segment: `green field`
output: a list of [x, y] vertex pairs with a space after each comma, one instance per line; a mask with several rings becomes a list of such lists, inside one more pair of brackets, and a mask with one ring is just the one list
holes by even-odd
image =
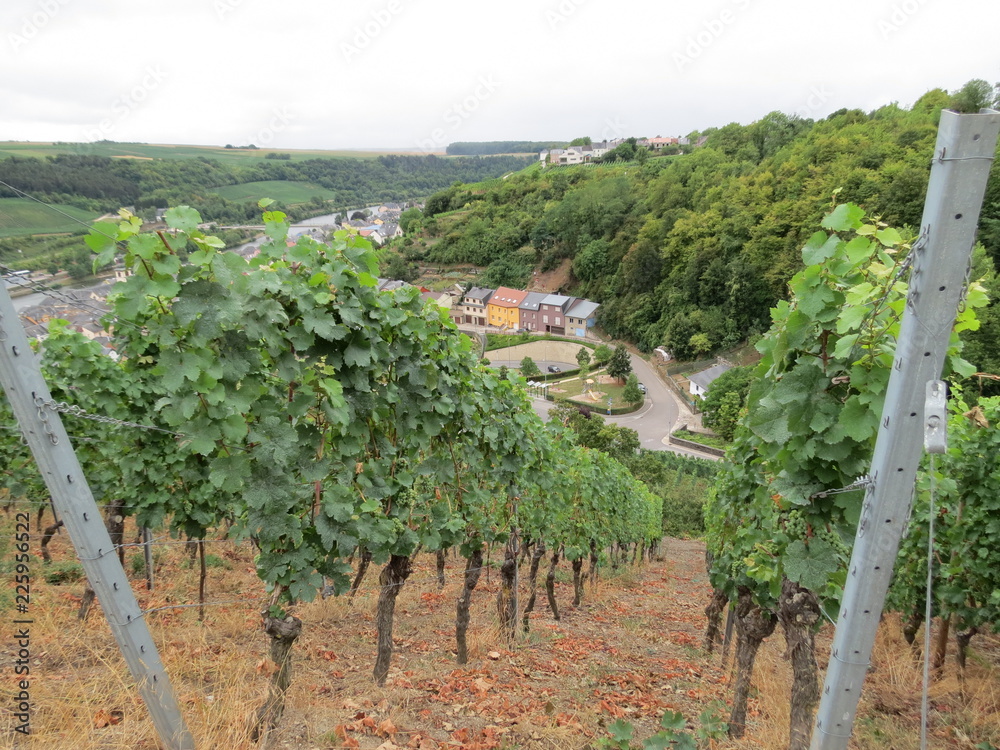
[[[83, 228], [80, 224], [37, 202], [21, 198], [0, 198], [0, 237], [9, 237], [36, 234], [42, 234], [77, 231]], [[88, 224], [95, 219], [99, 214], [82, 210], [74, 207], [56, 205], [60, 211]]]
[[319, 158], [371, 158], [390, 153], [408, 153], [401, 151], [307, 150], [279, 149], [226, 149], [221, 147], [209, 146], [101, 142], [89, 143], [0, 142], [0, 159], [8, 156], [41, 157], [68, 154], [95, 155], [118, 158], [149, 159], [185, 159], [205, 157], [228, 163], [254, 163], [263, 161], [267, 153], [274, 152], [291, 154], [291, 162]]
[[292, 181], [259, 181], [242, 184], [223, 186], [210, 191], [228, 200], [241, 201], [252, 199], [270, 198], [284, 203], [288, 205], [308, 202], [313, 196], [319, 196], [325, 199], [330, 199], [335, 196], [335, 192], [312, 183]]

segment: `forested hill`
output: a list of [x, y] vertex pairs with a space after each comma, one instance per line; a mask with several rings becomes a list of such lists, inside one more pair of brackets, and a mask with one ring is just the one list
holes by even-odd
[[[770, 325], [769, 308], [786, 295], [786, 282], [801, 266], [800, 250], [833, 202], [855, 202], [897, 228], [915, 230], [919, 225], [940, 110], [954, 101], [945, 91], [933, 89], [907, 110], [892, 104], [871, 112], [844, 109], [816, 122], [773, 113], [749, 126], [734, 124], [705, 132], [708, 144], [685, 156], [650, 158], [641, 163], [534, 168], [489, 185], [449, 189], [430, 198], [426, 213], [446, 215], [426, 219], [427, 249], [417, 243], [409, 249], [433, 261], [491, 264], [489, 278], [512, 285], [530, 278], [532, 268], [552, 269], [564, 258], [572, 259], [572, 293], [602, 302], [598, 320], [610, 335], [633, 340], [645, 351], [666, 344], [682, 359], [738, 342]], [[995, 163], [981, 223], [980, 238], [994, 262], [1000, 259], [1000, 181]], [[998, 317], [995, 306], [982, 317]]]
[[[447, 158], [432, 156], [383, 155], [373, 159], [321, 158], [293, 161], [274, 159], [245, 164], [230, 164], [202, 156], [185, 159], [121, 159], [102, 156], [64, 154], [45, 158], [10, 157], [0, 160], [0, 180], [43, 200], [95, 211], [116, 211], [120, 206], [157, 207], [186, 204], [196, 207], [206, 221], [241, 223], [248, 220], [260, 221], [256, 200], [230, 201], [212, 191], [217, 188], [266, 181], [307, 183], [332, 206], [340, 209], [369, 203], [422, 198], [457, 181], [470, 182], [492, 178], [526, 166], [528, 158], [510, 156]], [[0, 186], [0, 197], [15, 197], [17, 193]]]

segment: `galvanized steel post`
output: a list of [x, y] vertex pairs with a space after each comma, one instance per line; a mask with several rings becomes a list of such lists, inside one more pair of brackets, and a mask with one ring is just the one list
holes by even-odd
[[956, 313], [963, 296], [980, 211], [1000, 128], [1000, 113], [990, 110], [964, 116], [947, 110], [942, 113], [921, 227], [926, 239], [916, 251], [906, 305], [871, 467], [871, 483], [867, 488], [811, 745], [812, 750], [841, 750], [847, 747], [899, 545], [908, 521], [924, 432], [924, 397], [927, 382], [940, 377]]
[[86, 479], [59, 415], [47, 405], [53, 400], [40, 371], [38, 359], [32, 350], [6, 289], [0, 284], [0, 382], [51, 496], [53, 504], [71, 538], [91, 586], [94, 590], [162, 741], [169, 750], [194, 750], [195, 743], [186, 726], [163, 665]]

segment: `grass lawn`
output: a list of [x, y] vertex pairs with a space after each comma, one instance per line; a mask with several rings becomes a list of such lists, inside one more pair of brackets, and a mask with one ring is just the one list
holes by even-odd
[[673, 435], [679, 438], [704, 445], [724, 450], [728, 449], [732, 445], [721, 437], [705, 435], [700, 433], [692, 433], [685, 429], [674, 431]]
[[243, 184], [226, 186], [215, 188], [210, 191], [228, 200], [241, 201], [253, 199], [270, 198], [284, 203], [288, 205], [308, 202], [314, 196], [319, 196], [326, 200], [335, 197], [335, 192], [312, 183], [293, 181], [258, 181]]
[[[621, 398], [625, 386], [615, 383], [608, 384], [598, 382], [593, 385], [594, 392], [603, 394], [597, 402], [583, 396], [584, 390], [584, 382], [577, 377], [564, 382], [556, 381], [549, 381], [549, 393], [558, 399], [571, 399], [576, 403], [584, 404], [596, 410], [608, 409], [607, 399], [611, 397], [613, 409], [630, 405]], [[590, 373], [586, 379], [596, 379], [597, 375]]]
[[[0, 237], [8, 237], [24, 235], [69, 232], [81, 229], [80, 224], [37, 202], [22, 198], [0, 198]], [[98, 213], [85, 211], [71, 206], [55, 206], [61, 211], [88, 224], [98, 217]]]

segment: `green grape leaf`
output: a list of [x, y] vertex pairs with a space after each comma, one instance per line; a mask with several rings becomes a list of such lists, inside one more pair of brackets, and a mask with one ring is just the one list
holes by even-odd
[[188, 206], [180, 206], [167, 210], [164, 217], [168, 226], [181, 232], [188, 234], [196, 231], [201, 220], [199, 213], [194, 209]]
[[876, 239], [884, 245], [884, 246], [892, 248], [902, 243], [902, 238], [898, 231], [891, 227], [878, 230], [875, 234]]
[[862, 220], [864, 216], [864, 210], [857, 206], [852, 204], [840, 204], [829, 214], [821, 221], [821, 227], [835, 231], [844, 231], [861, 228]]
[[666, 750], [675, 747], [675, 740], [672, 735], [662, 732], [658, 732], [643, 741], [643, 750]]
[[855, 331], [859, 328], [861, 323], [870, 312], [870, 308], [866, 306], [856, 305], [848, 305], [842, 309], [841, 313], [837, 321], [837, 333], [842, 335], [851, 331]]
[[662, 716], [660, 722], [661, 727], [666, 730], [670, 730], [679, 731], [684, 729], [686, 725], [686, 718], [679, 712], [667, 710]]
[[787, 407], [770, 399], [758, 403], [757, 408], [752, 411], [749, 416], [749, 426], [760, 438], [770, 443], [785, 443], [792, 436], [788, 428], [788, 422]]
[[804, 264], [808, 266], [822, 263], [834, 255], [841, 243], [840, 237], [833, 235], [827, 235], [825, 232], [819, 231], [813, 235], [805, 246], [802, 251], [802, 257]]
[[878, 415], [870, 408], [863, 403], [859, 397], [851, 397], [847, 402], [842, 410], [838, 421], [846, 434], [854, 440], [860, 442], [866, 441], [876, 434], [878, 426]]
[[630, 742], [634, 733], [634, 729], [631, 723], [619, 719], [606, 727], [614, 740], [618, 742]]
[[827, 583], [830, 577], [838, 568], [840, 564], [834, 547], [825, 541], [814, 537], [807, 546], [802, 540], [795, 540], [788, 545], [782, 560], [787, 577], [804, 588], [819, 592]]

